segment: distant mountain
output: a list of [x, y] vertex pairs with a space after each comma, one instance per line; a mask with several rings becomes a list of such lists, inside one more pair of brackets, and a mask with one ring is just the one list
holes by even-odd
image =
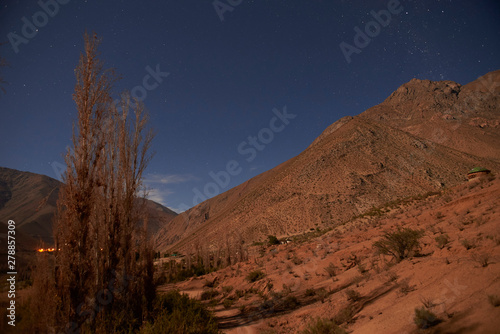
[[[53, 244], [53, 235], [52, 228], [54, 215], [60, 187], [62, 183], [47, 176], [0, 167], [0, 245], [5, 243], [5, 236], [8, 220], [14, 220], [16, 224], [17, 247], [28, 249], [35, 249], [41, 241], [48, 244]], [[162, 225], [168, 224], [177, 214], [171, 210], [155, 202], [148, 200], [146, 204], [149, 216], [148, 230], [150, 234], [155, 234]], [[19, 235], [23, 237], [19, 242]]]
[[346, 117], [331, 125], [301, 154], [262, 174], [181, 214], [164, 226], [157, 234], [157, 242], [161, 250], [172, 249], [189, 252], [198, 243], [214, 247], [225, 242], [226, 238], [241, 238], [247, 243], [264, 239], [270, 234], [282, 236], [303, 232], [312, 228], [332, 226], [390, 201], [450, 187], [466, 181], [466, 173], [475, 166], [485, 166], [497, 172], [500, 167], [500, 93], [499, 89], [500, 71], [495, 71], [465, 86], [449, 81], [436, 82], [414, 79], [400, 87], [382, 103], [355, 117]]

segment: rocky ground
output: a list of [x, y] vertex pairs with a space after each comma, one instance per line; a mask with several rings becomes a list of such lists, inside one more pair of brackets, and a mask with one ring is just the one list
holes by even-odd
[[[333, 320], [350, 333], [498, 333], [500, 323], [500, 180], [490, 180], [467, 182], [452, 188], [392, 203], [334, 228], [325, 233], [316, 231], [305, 234], [292, 243], [272, 246], [254, 246], [254, 254], [247, 262], [239, 263], [210, 274], [173, 285], [161, 286], [160, 291], [177, 289], [202, 300], [215, 311], [224, 333], [299, 333], [317, 317]], [[373, 245], [387, 231], [397, 231], [398, 226], [423, 231], [424, 235], [420, 240], [420, 250], [399, 262], [389, 255], [381, 255]], [[422, 307], [435, 314], [438, 319], [435, 325], [427, 329], [418, 329], [414, 321], [415, 309]]]

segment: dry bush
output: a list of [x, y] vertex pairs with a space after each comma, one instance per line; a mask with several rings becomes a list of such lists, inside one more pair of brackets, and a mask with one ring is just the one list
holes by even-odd
[[463, 246], [464, 246], [466, 250], [470, 250], [471, 249], [476, 248], [476, 244], [474, 242], [467, 239], [464, 239], [460, 241]]
[[348, 332], [343, 329], [336, 324], [332, 321], [328, 319], [317, 318], [309, 323], [305, 330], [301, 334], [347, 334]]
[[423, 297], [420, 299], [422, 303], [425, 307], [425, 308], [429, 309], [435, 306], [434, 301], [433, 303], [432, 299]]
[[295, 309], [300, 306], [300, 303], [296, 297], [291, 295], [288, 295], [283, 299], [282, 304], [283, 309], [287, 310], [291, 310]]
[[412, 291], [413, 291], [416, 289], [412, 286], [410, 286], [408, 280], [403, 280], [400, 284], [400, 288], [399, 290], [401, 294], [405, 295]]
[[368, 268], [367, 270], [366, 267], [364, 264], [360, 263], [359, 263], [357, 267], [359, 272], [362, 274], [364, 274], [368, 272]]
[[223, 305], [225, 309], [229, 309], [234, 303], [236, 301], [232, 298], [227, 298], [223, 301]]
[[316, 294], [316, 290], [312, 288], [308, 288], [307, 290], [306, 288], [305, 295], [306, 297], [313, 296], [317, 295]]
[[489, 259], [490, 259], [490, 255], [487, 253], [482, 253], [478, 254], [474, 254], [472, 255], [472, 259], [480, 264], [483, 268], [488, 266], [490, 264]]
[[333, 320], [335, 324], [340, 325], [346, 323], [344, 324], [349, 324], [352, 320], [355, 314], [354, 311], [351, 306], [348, 306], [343, 308], [334, 316]]
[[324, 269], [328, 274], [330, 277], [334, 277], [336, 274], [337, 268], [334, 264], [330, 262], [326, 268]]
[[254, 270], [247, 275], [246, 279], [250, 282], [255, 282], [265, 277], [265, 273], [260, 270]]
[[360, 293], [352, 289], [347, 289], [345, 292], [348, 300], [355, 302], [361, 299], [361, 297]]
[[391, 282], [395, 282], [398, 278], [399, 276], [394, 272], [391, 271], [387, 273], [388, 277], [388, 281]]
[[301, 259], [295, 254], [294, 254], [291, 260], [292, 260], [292, 261], [295, 265], [299, 265], [303, 263], [302, 259]]
[[409, 228], [402, 228], [398, 227], [396, 232], [386, 232], [381, 239], [373, 244], [380, 254], [389, 255], [393, 256], [398, 262], [408, 257], [419, 250], [419, 240], [423, 237], [424, 233], [422, 230], [413, 230]]
[[324, 302], [328, 296], [329, 293], [328, 293], [326, 289], [322, 288], [321, 288], [316, 291], [316, 294], [321, 302], [321, 303], [325, 303]]
[[228, 294], [233, 290], [233, 286], [229, 285], [230, 286], [226, 286], [222, 287], [222, 289], [223, 293]]
[[[182, 295], [176, 291], [171, 291], [167, 293], [157, 296], [151, 317], [143, 323], [138, 334], [161, 334], [165, 333], [174, 334], [194, 333], [213, 334], [220, 333], [217, 321], [213, 314], [209, 311], [198, 301], [191, 299], [186, 295]], [[131, 331], [122, 331], [125, 333], [131, 333]]]
[[422, 329], [426, 329], [433, 326], [437, 325], [440, 321], [435, 314], [430, 311], [426, 308], [424, 307], [420, 307], [422, 308], [415, 308], [415, 312], [414, 321], [418, 328]]
[[212, 299], [220, 294], [219, 293], [217, 290], [213, 289], [208, 289], [210, 290], [204, 291], [201, 295], [201, 300], [208, 300]]
[[[36, 256], [36, 265], [32, 273], [33, 279], [33, 285], [29, 308], [32, 319], [30, 319], [29, 324], [24, 324], [28, 327], [32, 327], [33, 332], [45, 332], [47, 328], [51, 328], [56, 325], [56, 312], [60, 299], [55, 289], [54, 274], [54, 262], [53, 255], [49, 253], [38, 253]], [[22, 319], [22, 321], [26, 321], [26, 319]]]
[[496, 295], [488, 295], [488, 300], [492, 306], [496, 307], [500, 306], [500, 297], [499, 297]]
[[436, 243], [437, 241], [437, 246], [439, 249], [443, 249], [449, 242], [449, 236], [446, 234], [442, 234], [436, 237], [435, 238]]

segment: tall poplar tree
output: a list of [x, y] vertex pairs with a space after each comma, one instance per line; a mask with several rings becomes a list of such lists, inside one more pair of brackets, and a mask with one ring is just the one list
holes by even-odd
[[65, 330], [79, 329], [83, 332], [120, 332], [139, 327], [149, 308], [154, 297], [153, 274], [153, 252], [147, 241], [146, 231], [147, 227], [144, 197], [140, 196], [142, 190], [141, 177], [151, 157], [148, 153], [153, 136], [152, 132], [147, 130], [147, 119], [143, 106], [139, 101], [130, 99], [129, 95], [123, 93], [118, 103], [113, 102], [112, 91], [116, 77], [112, 70], [105, 70], [102, 62], [98, 57], [99, 40], [96, 35], [84, 34], [85, 47], [75, 71], [76, 84], [73, 96], [77, 109], [77, 120], [74, 124], [72, 146], [65, 157], [67, 168], [59, 199], [54, 231], [56, 243], [55, 266], [55, 290], [60, 301], [56, 314], [58, 328]]

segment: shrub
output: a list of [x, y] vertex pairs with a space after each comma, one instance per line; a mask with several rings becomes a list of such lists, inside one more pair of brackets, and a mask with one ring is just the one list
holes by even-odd
[[359, 272], [362, 274], [364, 274], [368, 272], [368, 270], [367, 270], [365, 265], [361, 263], [359, 263], [357, 267]]
[[402, 228], [398, 227], [397, 231], [393, 232], [386, 232], [383, 236], [381, 240], [375, 242], [373, 245], [381, 254], [392, 255], [398, 262], [410, 256], [414, 252], [419, 250], [419, 240], [423, 237], [424, 233], [422, 230], [413, 230], [409, 228]]
[[348, 300], [350, 300], [354, 302], [360, 300], [361, 296], [358, 292], [352, 289], [348, 289], [347, 288], [346, 293]]
[[306, 289], [305, 295], [306, 297], [311, 296], [315, 296], [316, 294], [316, 293], [315, 289], [311, 288], [307, 288], [309, 289]]
[[224, 286], [222, 289], [223, 292], [225, 293], [229, 293], [233, 290], [233, 286]]
[[316, 291], [316, 293], [322, 303], [324, 303], [325, 300], [328, 295], [328, 293], [325, 288], [320, 288], [320, 289]]
[[395, 282], [398, 278], [399, 276], [394, 272], [390, 271], [389, 273], [388, 271], [388, 278], [389, 282]]
[[210, 312], [199, 302], [190, 298], [186, 295], [182, 295], [177, 291], [172, 291], [164, 295], [158, 295], [155, 304], [153, 312], [153, 317], [141, 327], [140, 334], [152, 334], [169, 333], [173, 334], [194, 333], [201, 333], [212, 334], [219, 333], [217, 321], [211, 312]]
[[317, 318], [308, 324], [307, 328], [301, 333], [306, 334], [348, 334], [345, 330], [337, 325], [332, 321], [327, 319]]
[[279, 245], [280, 243], [279, 239], [275, 236], [273, 235], [269, 235], [268, 238], [268, 244], [271, 245]]
[[470, 241], [467, 239], [463, 239], [462, 241], [461, 239], [461, 244], [467, 249], [465, 250], [469, 250], [476, 247], [476, 244], [474, 242]]
[[352, 321], [354, 314], [354, 312], [351, 306], [347, 306], [339, 311], [334, 317], [333, 320], [335, 324], [340, 325], [344, 323], [348, 323]]
[[223, 304], [224, 308], [228, 309], [234, 304], [234, 300], [230, 298], [228, 298], [224, 300]]
[[302, 259], [300, 259], [295, 253], [293, 257], [292, 256], [292, 261], [295, 265], [299, 265], [303, 263]]
[[438, 248], [443, 249], [449, 242], [449, 236], [446, 234], [442, 234], [434, 238], [437, 243]]
[[405, 280], [400, 283], [400, 290], [401, 294], [405, 295], [414, 290], [415, 289], [411, 286], [409, 284], [407, 280]]
[[288, 296], [284, 298], [282, 304], [284, 309], [287, 310], [293, 309], [297, 308], [300, 304], [298, 300], [295, 296], [288, 295]]
[[435, 314], [430, 311], [424, 307], [420, 307], [422, 308], [416, 308], [415, 311], [414, 321], [418, 328], [425, 329], [433, 326], [439, 323], [440, 321]]
[[482, 267], [486, 267], [490, 264], [489, 259], [490, 258], [489, 254], [485, 253], [480, 253], [482, 254], [475, 254], [472, 256], [473, 260], [474, 260], [479, 263]]
[[420, 298], [422, 299], [420, 299], [425, 308], [429, 309], [430, 308], [434, 307], [435, 305], [432, 299], [423, 297]]
[[212, 288], [216, 286], [217, 278], [217, 277], [213, 280], [205, 280], [204, 285], [204, 287], [207, 287]]
[[204, 291], [201, 295], [201, 300], [208, 300], [213, 298], [217, 296], [219, 293], [218, 291], [214, 289], [209, 289], [211, 290]]
[[260, 270], [256, 270], [251, 272], [246, 277], [249, 282], [255, 282], [265, 277], [265, 273], [264, 273]]
[[328, 266], [324, 269], [329, 275], [330, 277], [334, 277], [336, 274], [337, 267], [332, 263], [330, 262]]
[[488, 299], [491, 305], [495, 307], [496, 307], [500, 306], [500, 298], [496, 295], [488, 295]]

